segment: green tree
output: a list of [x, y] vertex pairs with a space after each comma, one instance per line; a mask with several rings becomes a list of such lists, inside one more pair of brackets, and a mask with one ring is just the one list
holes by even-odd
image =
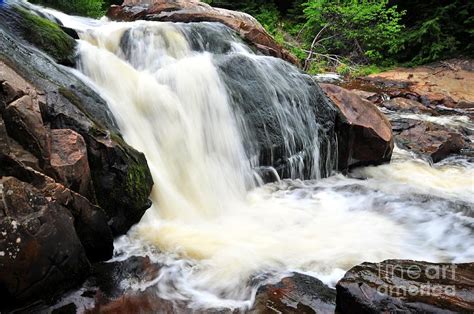
[[304, 13], [306, 17], [306, 40], [312, 42], [311, 49], [323, 54], [329, 54], [343, 56], [354, 62], [366, 64], [373, 63], [381, 63], [385, 60], [393, 58], [403, 47], [401, 35], [403, 28], [401, 21], [404, 12], [398, 11], [396, 6], [388, 7], [388, 0], [364, 0], [360, 1], [350, 0], [312, 0], [304, 4]]

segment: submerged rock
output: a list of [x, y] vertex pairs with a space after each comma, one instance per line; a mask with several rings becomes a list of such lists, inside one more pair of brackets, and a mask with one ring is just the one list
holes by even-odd
[[351, 269], [337, 285], [337, 312], [342, 313], [388, 313], [401, 312], [406, 313], [410, 312], [425, 313], [470, 313], [474, 308], [474, 263], [464, 264], [439, 264], [402, 260], [389, 260], [378, 264], [370, 263], [364, 263]]
[[341, 87], [329, 84], [321, 84], [321, 88], [336, 105], [339, 109], [341, 113], [341, 118], [338, 127], [339, 169], [343, 169], [360, 166], [369, 165], [375, 165], [390, 161], [394, 145], [394, 141], [390, 123], [386, 117], [370, 102], [351, 92]]
[[132, 0], [127, 0], [120, 6], [112, 6], [106, 15], [113, 20], [123, 21], [144, 20], [179, 22], [219, 22], [233, 29], [244, 39], [255, 46], [258, 50], [267, 55], [281, 58], [294, 64], [299, 64], [298, 59], [276, 42], [258, 21], [248, 14], [219, 8], [215, 8], [205, 3], [195, 0], [181, 0], [177, 1], [163, 0], [144, 1]]
[[294, 272], [293, 276], [284, 278], [276, 284], [270, 284], [263, 286], [258, 289], [254, 306], [250, 313], [334, 313], [336, 298], [336, 291], [328, 287], [316, 278]]

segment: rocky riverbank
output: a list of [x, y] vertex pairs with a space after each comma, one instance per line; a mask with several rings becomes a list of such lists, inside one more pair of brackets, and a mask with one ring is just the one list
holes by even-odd
[[383, 113], [390, 119], [397, 144], [417, 154], [434, 162], [438, 162], [449, 156], [459, 154], [470, 157], [474, 157], [474, 129], [473, 125], [474, 111], [474, 61], [467, 59], [456, 59], [414, 68], [401, 68], [348, 82], [341, 84], [346, 88], [378, 106]]

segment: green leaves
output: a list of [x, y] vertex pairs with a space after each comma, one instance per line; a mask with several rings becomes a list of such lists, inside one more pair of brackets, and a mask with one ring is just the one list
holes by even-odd
[[388, 0], [367, 0], [363, 1], [343, 0], [336, 1], [326, 0], [315, 0], [304, 3], [304, 13], [307, 19], [306, 26], [308, 30], [305, 40], [308, 40], [326, 26], [325, 35], [320, 39], [330, 38], [316, 48], [321, 53], [327, 53], [345, 56], [355, 63], [376, 63], [393, 57], [401, 48], [401, 32], [403, 28], [400, 22], [404, 12], [399, 12], [396, 7], [388, 7]]

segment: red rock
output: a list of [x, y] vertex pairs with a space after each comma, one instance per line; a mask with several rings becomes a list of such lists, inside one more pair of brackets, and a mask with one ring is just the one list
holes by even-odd
[[48, 202], [43, 193], [29, 184], [12, 177], [3, 177], [0, 181], [0, 283], [2, 294], [0, 309], [17, 306], [24, 306], [33, 299], [47, 301], [52, 297], [64, 292], [78, 284], [87, 276], [90, 265], [86, 257], [84, 249], [75, 232], [73, 224], [73, 217], [67, 209], [55, 203]]
[[194, 0], [180, 0], [176, 1], [168, 0], [159, 0], [147, 1], [132, 0], [124, 2], [122, 6], [112, 6], [106, 15], [113, 20], [126, 21], [130, 21], [142, 19], [147, 20], [178, 22], [219, 22], [231, 28], [239, 34], [242, 38], [255, 45], [262, 53], [283, 59], [294, 64], [299, 65], [298, 59], [276, 42], [273, 38], [256, 19], [249, 15], [244, 13], [218, 8], [214, 8], [207, 4]]
[[9, 135], [17, 141], [28, 150], [41, 160], [45, 161], [49, 160], [50, 148], [50, 142], [49, 133], [43, 123], [38, 101], [29, 95], [25, 95], [20, 98], [7, 105], [3, 114], [7, 129]]
[[329, 84], [320, 84], [322, 89], [339, 109], [346, 120], [339, 123], [340, 135], [338, 139], [339, 143], [339, 168], [342, 169], [366, 165], [375, 165], [390, 161], [394, 145], [394, 141], [390, 122], [378, 109], [374, 104], [347, 90], [341, 87]]
[[90, 172], [86, 145], [82, 136], [76, 132], [68, 129], [55, 129], [51, 131], [51, 157], [50, 162], [52, 167], [63, 185], [87, 197], [91, 197], [91, 176]]
[[295, 273], [292, 276], [284, 278], [279, 283], [264, 285], [258, 289], [254, 306], [250, 313], [330, 313], [334, 313], [335, 307], [336, 291], [328, 287], [317, 279], [303, 274]]
[[427, 156], [433, 160], [433, 162], [438, 162], [452, 154], [459, 154], [466, 145], [464, 138], [459, 132], [450, 129], [446, 127], [425, 121], [407, 120], [405, 118], [404, 124], [408, 124], [405, 130], [403, 127], [397, 132], [396, 141], [406, 148], [419, 154]]

